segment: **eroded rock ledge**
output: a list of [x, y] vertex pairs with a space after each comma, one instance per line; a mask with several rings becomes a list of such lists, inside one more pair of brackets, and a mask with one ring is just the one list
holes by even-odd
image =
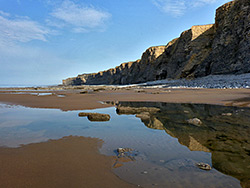
[[194, 26], [190, 29], [181, 33], [180, 37], [173, 40], [165, 46], [157, 46], [148, 48], [142, 55], [141, 59], [132, 62], [124, 63], [114, 68], [96, 73], [90, 74], [83, 74], [76, 77], [70, 78], [63, 80], [63, 85], [81, 85], [85, 84], [90, 85], [113, 84], [131, 84], [164, 79], [169, 78], [173, 79], [186, 78], [193, 78], [219, 74], [235, 74], [250, 73], [250, 54], [249, 50], [250, 42], [250, 14], [250, 0], [236, 0], [225, 4], [217, 9], [216, 12], [215, 24]]

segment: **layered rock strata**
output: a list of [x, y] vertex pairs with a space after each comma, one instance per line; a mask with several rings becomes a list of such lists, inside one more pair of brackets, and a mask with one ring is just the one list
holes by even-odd
[[164, 79], [169, 78], [173, 79], [186, 78], [191, 78], [201, 77], [209, 75], [228, 74], [235, 74], [250, 73], [250, 0], [236, 0], [225, 4], [217, 9], [216, 12], [215, 24], [194, 26], [190, 29], [182, 33], [179, 38], [173, 40], [165, 46], [161, 46], [151, 47], [147, 49], [139, 60], [122, 64], [114, 68], [101, 72], [90, 74], [83, 74], [76, 77], [63, 80], [63, 85], [79, 85], [86, 84], [90, 85], [111, 84], [131, 84]]

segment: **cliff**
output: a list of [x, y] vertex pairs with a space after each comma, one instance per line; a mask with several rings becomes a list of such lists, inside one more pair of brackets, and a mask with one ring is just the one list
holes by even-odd
[[[90, 85], [107, 84], [119, 84], [138, 83], [143, 82], [154, 79], [152, 74], [150, 74], [150, 71], [154, 69], [156, 59], [164, 52], [165, 48], [165, 46], [159, 46], [155, 47], [151, 47], [144, 52], [141, 59], [136, 61], [126, 63], [122, 63], [121, 65], [114, 68], [103, 71], [96, 73], [90, 74], [86, 74], [78, 75], [77, 77], [69, 78], [65, 80], [63, 80], [63, 84], [66, 85], [79, 85], [86, 84]], [[147, 73], [147, 76], [145, 76], [145, 73]]]
[[76, 77], [63, 80], [63, 85], [78, 85], [87, 84], [91, 85], [96, 84], [130, 84], [169, 78], [175, 79], [184, 78], [192, 78], [201, 77], [209, 75], [222, 74], [235, 74], [250, 73], [250, 29], [250, 0], [236, 0], [225, 4], [217, 9], [216, 12], [215, 24], [194, 26], [190, 29], [181, 33], [180, 37], [171, 41], [165, 46], [161, 46], [151, 47], [147, 49], [139, 60], [122, 64], [114, 68], [101, 72], [90, 74], [83, 74]]

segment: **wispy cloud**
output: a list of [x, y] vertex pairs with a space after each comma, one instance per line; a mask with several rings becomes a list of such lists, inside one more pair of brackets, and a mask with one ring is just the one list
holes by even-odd
[[51, 31], [47, 28], [36, 22], [27, 17], [11, 17], [11, 15], [2, 11], [0, 11], [0, 44], [4, 44], [14, 42], [27, 42], [33, 40], [37, 40], [46, 41], [47, 34], [48, 35], [49, 35]]
[[197, 1], [192, 1], [191, 4], [192, 7], [198, 7], [203, 6], [207, 4], [211, 4], [216, 2], [216, 0], [195, 0]]
[[187, 7], [186, 8], [186, 4], [184, 0], [154, 0], [153, 3], [162, 11], [166, 13], [168, 13], [174, 16], [179, 16], [183, 15]]
[[50, 14], [53, 18], [49, 20], [47, 20], [50, 25], [62, 27], [69, 27], [73, 29], [71, 31], [80, 33], [84, 32], [105, 26], [105, 22], [112, 16], [109, 13], [101, 10], [99, 10], [91, 6], [85, 6], [81, 4], [77, 4], [72, 1], [68, 0], [64, 0], [61, 5], [53, 10]]
[[105, 23], [111, 16], [109, 13], [95, 8], [91, 6], [86, 6], [79, 4], [77, 4], [72, 1], [68, 0], [63, 0], [58, 6], [53, 5], [52, 11], [50, 12], [49, 17], [46, 21], [46, 26], [43, 24], [33, 20], [29, 17], [25, 16], [14, 16], [6, 12], [0, 10], [0, 46], [10, 45], [16, 42], [28, 42], [34, 40], [47, 41], [49, 35], [53, 34], [57, 34], [64, 30], [69, 30], [75, 33], [83, 33], [98, 29], [102, 29], [105, 28]]
[[215, 0], [152, 0], [154, 5], [156, 6], [162, 11], [171, 15], [175, 17], [178, 17], [184, 15], [187, 9], [195, 8], [198, 7], [203, 6], [209, 4], [215, 3], [217, 1]]
[[9, 17], [10, 15], [10, 14], [0, 10], [0, 15], [2, 16]]

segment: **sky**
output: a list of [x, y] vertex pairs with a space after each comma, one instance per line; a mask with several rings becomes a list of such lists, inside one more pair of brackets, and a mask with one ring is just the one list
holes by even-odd
[[150, 46], [166, 45], [170, 41], [180, 35], [184, 30], [188, 30], [192, 25], [214, 24], [215, 12], [217, 8], [230, 0], [0, 0], [0, 86], [32, 86], [61, 84], [62, 79], [75, 76], [79, 74], [96, 72], [112, 68], [119, 65], [124, 62], [133, 61], [141, 58], [142, 53]]

